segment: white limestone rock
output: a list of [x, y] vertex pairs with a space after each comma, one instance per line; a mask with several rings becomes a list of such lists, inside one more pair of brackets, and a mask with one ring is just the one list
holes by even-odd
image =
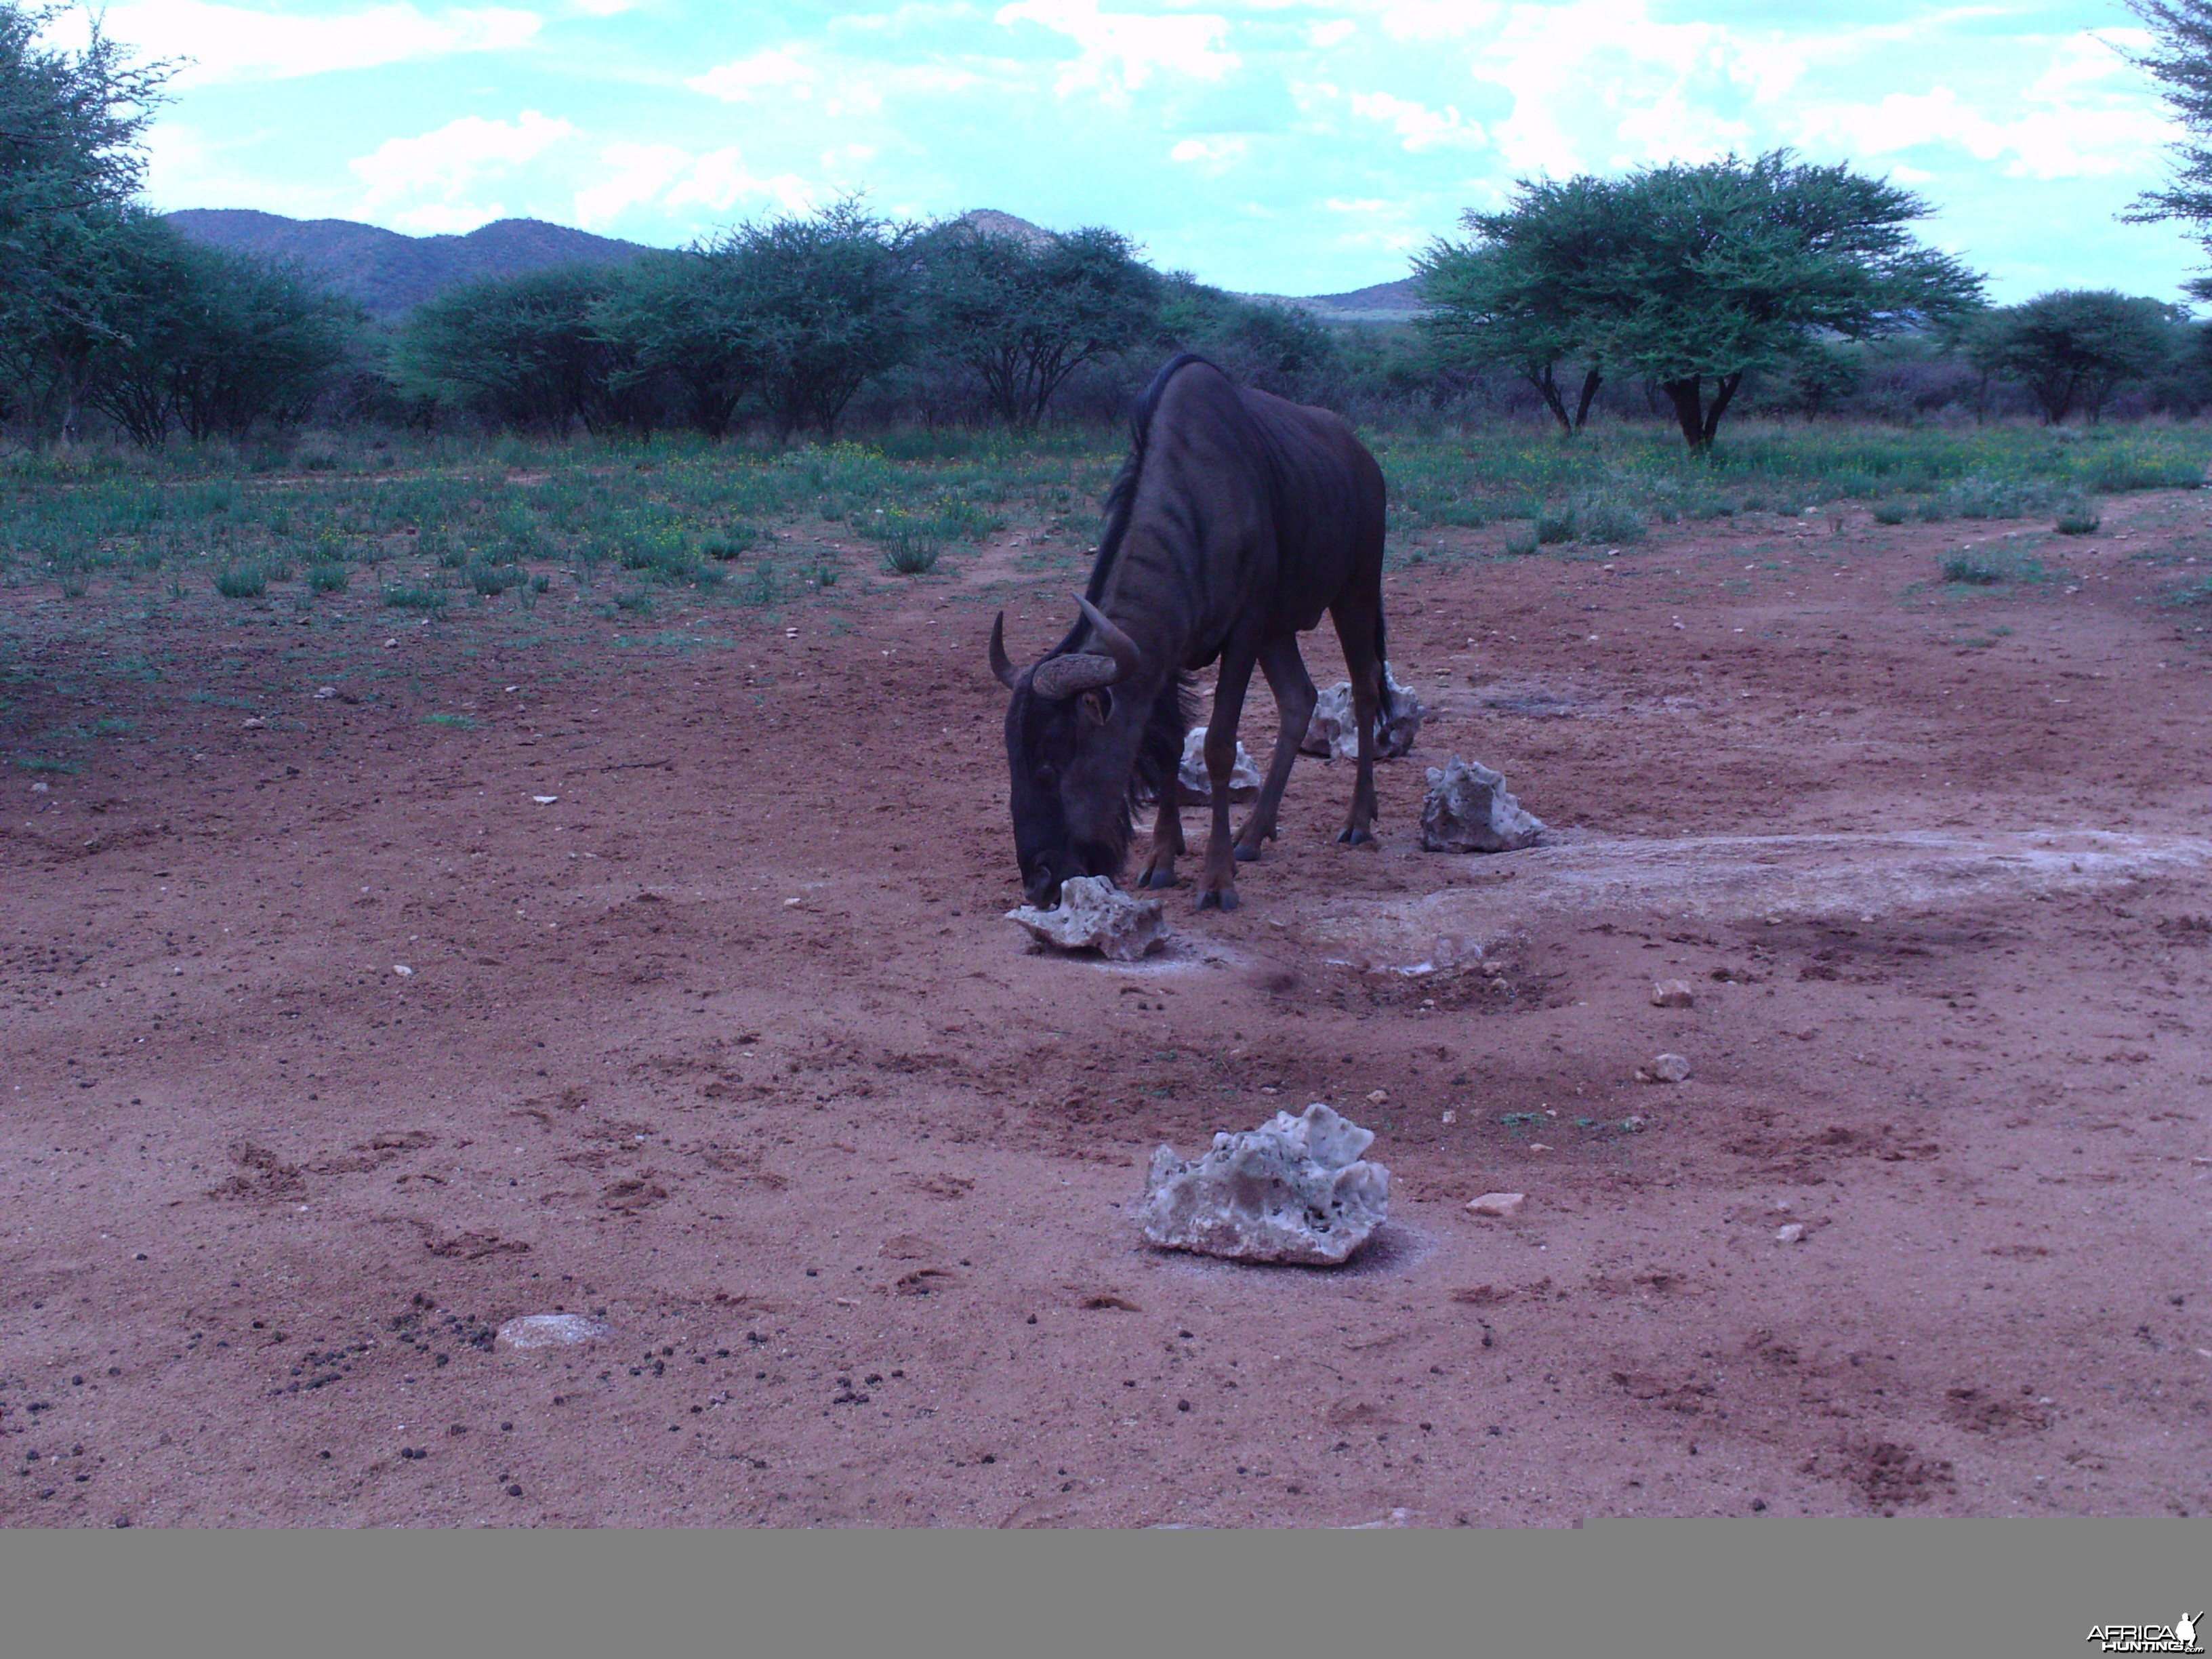
[[579, 1315], [561, 1313], [526, 1316], [508, 1320], [496, 1331], [495, 1342], [503, 1348], [526, 1350], [595, 1343], [607, 1338], [611, 1333], [606, 1323]]
[[1096, 949], [1111, 961], [1134, 961], [1161, 945], [1166, 935], [1161, 900], [1136, 898], [1121, 891], [1109, 877], [1084, 877], [1063, 881], [1060, 905], [1049, 910], [1024, 905], [1005, 914], [1041, 941], [1066, 951]]
[[1212, 1149], [1194, 1162], [1183, 1162], [1170, 1146], [1162, 1146], [1153, 1153], [1139, 1220], [1146, 1241], [1157, 1246], [1238, 1260], [1320, 1265], [1340, 1265], [1361, 1246], [1386, 1218], [1389, 1179], [1388, 1169], [1360, 1158], [1376, 1137], [1318, 1102], [1296, 1117], [1284, 1111], [1251, 1132], [1216, 1133]]
[[[1328, 758], [1357, 759], [1358, 726], [1349, 681], [1321, 690], [1300, 752]], [[1395, 758], [1410, 752], [1427, 713], [1413, 690], [1397, 681], [1385, 664], [1384, 678], [1390, 693], [1391, 713], [1376, 733], [1376, 751], [1378, 758]]]
[[[1206, 727], [1197, 725], [1189, 730], [1177, 773], [1182, 805], [1197, 806], [1212, 805], [1211, 781], [1203, 755]], [[1231, 777], [1230, 793], [1232, 802], [1254, 798], [1263, 783], [1263, 775], [1241, 742], [1237, 744]]]
[[1545, 823], [1525, 811], [1505, 788], [1504, 776], [1477, 762], [1463, 762], [1455, 756], [1443, 769], [1427, 769], [1428, 790], [1422, 813], [1422, 845], [1428, 850], [1455, 853], [1515, 851], [1533, 846], [1545, 831]]

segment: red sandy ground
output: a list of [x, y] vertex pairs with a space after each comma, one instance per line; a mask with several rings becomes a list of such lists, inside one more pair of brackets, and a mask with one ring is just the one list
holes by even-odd
[[[789, 613], [797, 637], [720, 609], [688, 624], [720, 646], [617, 648], [581, 610], [550, 631], [495, 610], [421, 627], [349, 595], [302, 629], [280, 610], [207, 601], [137, 621], [128, 596], [7, 595], [18, 662], [48, 677], [5, 714], [10, 752], [91, 702], [137, 724], [74, 775], [6, 777], [0, 931], [0, 1517], [13, 1524], [1559, 1524], [1617, 1514], [2201, 1512], [2212, 1505], [2208, 1095], [2207, 617], [2157, 603], [2207, 538], [2205, 502], [2176, 495], [2119, 505], [2100, 538], [2039, 545], [2061, 579], [1960, 593], [1935, 580], [1942, 554], [2005, 526], [1681, 526], [1623, 554], [1401, 568], [1389, 581], [1394, 664], [1438, 710], [1415, 758], [1382, 768], [1380, 848], [1336, 848], [1350, 769], [1301, 762], [1276, 845], [1225, 918], [1166, 895], [1176, 953], [1129, 969], [1034, 953], [1001, 913], [1017, 901], [988, 617], [1004, 603], [1018, 652], [1057, 635], [1071, 578], [1025, 574], [1009, 544], [956, 574]], [[1370, 1124], [1395, 1180], [1391, 1228], [1348, 1270], [1255, 1269], [1148, 1250], [1127, 1218], [1149, 1155], [1318, 1099]], [[1422, 768], [1456, 751], [1492, 763], [1553, 829], [1551, 850], [1477, 860], [1419, 849]], [[604, 1316], [602, 1345], [514, 1353], [490, 1337], [511, 1316], [559, 1310]], [[1390, 949], [1448, 910], [1460, 960], [1410, 976]], [[1957, 880], [1913, 866], [1910, 830], [1978, 858]], [[1650, 853], [1642, 888], [1607, 889], [1613, 849]], [[1695, 1068], [1673, 1088], [1633, 1077], [1662, 1048]], [[1516, 1220], [1464, 1212], [1486, 1189], [1528, 1194]], [[112, 676], [104, 663], [166, 651], [161, 680]], [[1690, 980], [1693, 1009], [1653, 1007], [1656, 977]], [[1324, 634], [1308, 650], [1324, 684], [1342, 672]], [[1258, 751], [1273, 718], [1258, 692], [1244, 729]]]

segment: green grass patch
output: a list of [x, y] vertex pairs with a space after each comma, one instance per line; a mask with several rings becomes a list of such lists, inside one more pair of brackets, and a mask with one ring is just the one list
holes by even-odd
[[269, 578], [258, 566], [226, 567], [218, 571], [213, 580], [214, 589], [222, 597], [235, 599], [262, 597], [266, 592]]
[[450, 601], [450, 595], [446, 590], [423, 587], [401, 586], [387, 586], [382, 590], [381, 601], [385, 607], [422, 611], [434, 614], [444, 612]]
[[23, 769], [35, 773], [68, 775], [75, 775], [82, 769], [77, 763], [42, 756], [17, 757], [15, 764]]
[[423, 723], [454, 729], [476, 730], [479, 722], [471, 716], [463, 714], [440, 712], [423, 716]]

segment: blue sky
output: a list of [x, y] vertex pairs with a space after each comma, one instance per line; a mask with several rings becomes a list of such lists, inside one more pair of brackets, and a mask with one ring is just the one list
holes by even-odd
[[237, 207], [367, 221], [413, 234], [465, 230], [499, 216], [532, 216], [670, 246], [721, 225], [860, 190], [879, 212], [928, 218], [988, 205], [1058, 228], [1107, 223], [1137, 239], [1152, 261], [1241, 291], [1331, 292], [1403, 276], [1408, 254], [1527, 174], [1564, 175], [1786, 145], [1910, 185], [1938, 208], [1923, 232], [1989, 273], [2000, 301], [2058, 287], [2112, 287], [2170, 298], [2202, 256], [2174, 228], [2122, 226], [2115, 213], [2163, 174], [2172, 129], [2149, 84], [2113, 51], [2143, 40], [2117, 0], [1927, 5], [1891, 0], [1387, 0], [1312, 5], [1279, 0], [1012, 0], [1006, 3], [732, 3], [730, 0], [525, 0], [457, 5], [414, 0], [128, 0], [106, 8], [109, 33], [153, 56], [190, 58], [152, 134], [149, 190], [156, 207]]

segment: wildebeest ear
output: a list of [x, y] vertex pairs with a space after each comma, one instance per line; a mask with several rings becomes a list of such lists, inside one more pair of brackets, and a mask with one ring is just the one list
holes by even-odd
[[1103, 727], [1110, 716], [1113, 706], [1113, 695], [1110, 690], [1098, 689], [1083, 692], [1078, 699], [1079, 708], [1085, 722], [1094, 726]]

